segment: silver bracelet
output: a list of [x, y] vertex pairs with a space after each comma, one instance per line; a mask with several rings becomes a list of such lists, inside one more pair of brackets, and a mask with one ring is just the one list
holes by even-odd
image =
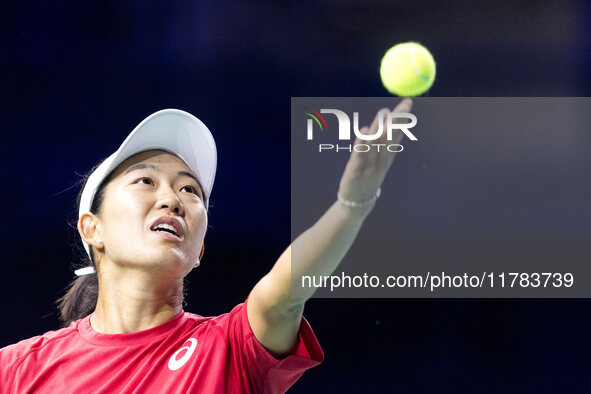
[[381, 188], [378, 188], [378, 189], [375, 196], [371, 198], [371, 199], [364, 202], [358, 202], [347, 200], [342, 197], [338, 191], [337, 194], [337, 198], [340, 203], [348, 207], [358, 208], [359, 207], [363, 207], [369, 205], [373, 203], [380, 197], [381, 193]]

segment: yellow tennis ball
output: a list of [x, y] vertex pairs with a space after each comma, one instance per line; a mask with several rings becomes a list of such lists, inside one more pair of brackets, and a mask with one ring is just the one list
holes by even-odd
[[382, 83], [390, 93], [400, 96], [408, 97], [421, 95], [431, 87], [434, 81], [436, 72], [436, 64], [430, 52], [423, 46], [415, 42], [406, 42], [394, 46], [387, 51], [382, 60], [380, 68], [380, 72]]

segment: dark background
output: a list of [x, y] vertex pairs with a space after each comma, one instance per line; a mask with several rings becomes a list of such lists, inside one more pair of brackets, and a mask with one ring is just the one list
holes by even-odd
[[[588, 96], [591, 91], [591, 7], [584, 2], [528, 1], [426, 1], [345, 0], [320, 2], [225, 1], [179, 2], [130, 1], [74, 2], [15, 2], [3, 5], [0, 28], [2, 129], [0, 139], [3, 224], [1, 228], [0, 289], [3, 311], [0, 326], [0, 347], [59, 327], [54, 302], [74, 275], [70, 265], [79, 258], [73, 249], [80, 239], [68, 223], [76, 218], [77, 173], [84, 173], [115, 150], [136, 124], [155, 110], [172, 107], [195, 113], [212, 131], [217, 141], [219, 160], [203, 263], [192, 275], [186, 310], [204, 315], [221, 314], [245, 299], [253, 284], [266, 273], [290, 241], [290, 96], [386, 96], [378, 75], [380, 57], [392, 44], [413, 39], [429, 47], [438, 64], [438, 75], [429, 96]], [[304, 311], [326, 353], [326, 362], [303, 375], [291, 392], [589, 392], [590, 304], [587, 300], [461, 300], [360, 300], [312, 299]]]

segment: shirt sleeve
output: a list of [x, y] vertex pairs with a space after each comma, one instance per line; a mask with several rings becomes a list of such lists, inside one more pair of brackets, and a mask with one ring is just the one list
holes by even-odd
[[248, 376], [242, 376], [249, 380], [250, 385], [256, 392], [273, 393], [283, 393], [299, 379], [306, 370], [319, 364], [324, 360], [324, 355], [312, 329], [306, 319], [302, 317], [298, 333], [297, 344], [289, 355], [279, 359], [275, 357], [265, 349], [263, 345], [257, 340], [249, 324], [246, 309], [248, 298], [244, 303], [237, 306], [230, 312], [228, 317], [230, 345], [233, 351], [239, 353], [234, 355], [235, 361], [248, 371]]
[[14, 377], [15, 365], [18, 359], [17, 346], [15, 345], [11, 345], [0, 349], [0, 394], [8, 393], [12, 384], [12, 381]]
[[23, 340], [15, 344], [10, 345], [0, 349], [0, 394], [15, 392], [13, 385], [14, 385], [21, 364], [29, 354], [32, 351], [39, 347], [43, 342], [43, 336], [36, 336], [31, 338]]

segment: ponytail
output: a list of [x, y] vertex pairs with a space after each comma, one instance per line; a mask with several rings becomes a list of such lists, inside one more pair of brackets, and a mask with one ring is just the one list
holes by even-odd
[[65, 328], [67, 326], [74, 321], [87, 316], [95, 310], [98, 298], [98, 278], [96, 273], [79, 276], [70, 283], [65, 295], [57, 300], [59, 311], [59, 318]]

